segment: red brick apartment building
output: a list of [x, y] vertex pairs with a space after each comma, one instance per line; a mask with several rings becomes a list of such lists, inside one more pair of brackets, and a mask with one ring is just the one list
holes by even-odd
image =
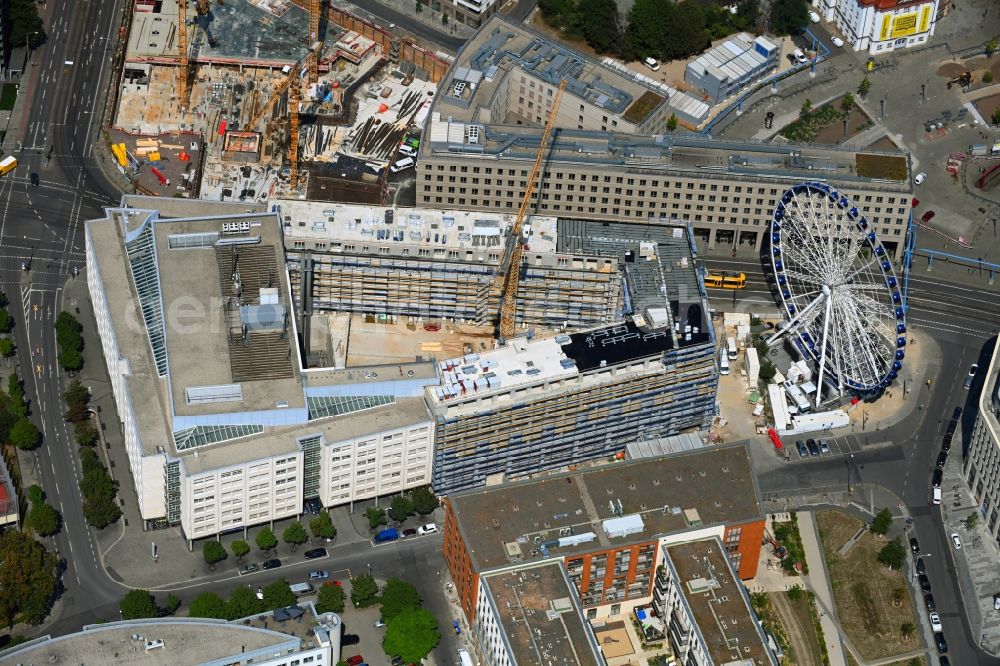
[[672, 543], [717, 536], [742, 580], [755, 576], [764, 530], [764, 519], [747, 446], [742, 443], [602, 466], [453, 495], [445, 500], [444, 554], [469, 624], [473, 623], [482, 573], [559, 558], [578, 592], [584, 611], [593, 617], [599, 608], [612, 607], [612, 614], [650, 599], [657, 564], [663, 561], [664, 547]]

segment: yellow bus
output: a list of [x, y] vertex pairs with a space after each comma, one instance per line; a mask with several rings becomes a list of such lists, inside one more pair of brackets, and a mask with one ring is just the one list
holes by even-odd
[[704, 283], [706, 287], [710, 288], [733, 289], [744, 289], [747, 281], [745, 273], [741, 272], [737, 273], [727, 273], [709, 273], [705, 278]]
[[8, 156], [0, 160], [0, 175], [6, 174], [12, 170], [17, 166], [17, 160], [12, 156]]

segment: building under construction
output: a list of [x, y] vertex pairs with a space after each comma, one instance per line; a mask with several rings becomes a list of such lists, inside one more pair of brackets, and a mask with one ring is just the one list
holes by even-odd
[[[432, 56], [414, 57], [418, 47], [392, 39], [391, 33], [341, 11], [322, 9], [318, 0], [138, 0], [129, 24], [126, 53], [111, 127], [135, 138], [186, 134], [185, 148], [192, 158], [172, 187], [183, 196], [255, 202], [277, 194], [328, 190], [324, 163], [335, 165], [339, 174], [352, 159], [360, 164], [355, 190], [369, 192], [362, 200], [378, 200], [384, 193], [385, 170], [409, 126], [425, 117], [434, 88], [425, 64], [440, 76], [444, 70]], [[163, 165], [135, 151], [135, 143], [125, 139], [123, 159], [117, 160], [127, 176]], [[320, 185], [313, 189], [299, 169], [300, 162], [315, 164]], [[160, 195], [176, 194], [164, 178]], [[188, 141], [196, 142], [197, 151], [186, 148]], [[366, 161], [376, 168], [364, 171]]]

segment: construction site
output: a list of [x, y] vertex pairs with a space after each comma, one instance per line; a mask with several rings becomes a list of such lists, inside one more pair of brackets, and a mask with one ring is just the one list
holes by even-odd
[[379, 204], [388, 195], [386, 177], [404, 139], [417, 141], [439, 81], [448, 67], [447, 54], [434, 54], [380, 26], [313, 0], [137, 0], [128, 26], [127, 47], [107, 139], [120, 171], [144, 194], [257, 203], [276, 196]]

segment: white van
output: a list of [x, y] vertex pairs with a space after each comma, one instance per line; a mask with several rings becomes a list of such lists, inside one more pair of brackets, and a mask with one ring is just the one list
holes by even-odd
[[406, 169], [411, 168], [415, 165], [415, 161], [410, 157], [406, 157], [395, 162], [390, 168], [391, 173], [397, 173]]
[[660, 68], [660, 64], [655, 58], [649, 57], [645, 57], [643, 62], [647, 67], [653, 71], [658, 71]]
[[309, 582], [300, 583], [289, 585], [290, 589], [295, 596], [300, 596], [308, 594], [313, 592], [314, 590], [313, 586]]
[[738, 356], [738, 351], [735, 338], [731, 336], [727, 338], [727, 344], [728, 356], [729, 360], [736, 360]]
[[725, 351], [723, 349], [720, 353], [720, 375], [727, 375], [730, 373], [729, 360]]
[[933, 490], [933, 505], [940, 505], [942, 500], [942, 492], [940, 487], [934, 487]]
[[801, 49], [795, 49], [793, 52], [793, 56], [797, 64], [804, 64], [808, 62], [808, 60], [805, 55]]
[[406, 144], [402, 144], [399, 148], [399, 153], [406, 157], [415, 157], [417, 153], [416, 149]]

